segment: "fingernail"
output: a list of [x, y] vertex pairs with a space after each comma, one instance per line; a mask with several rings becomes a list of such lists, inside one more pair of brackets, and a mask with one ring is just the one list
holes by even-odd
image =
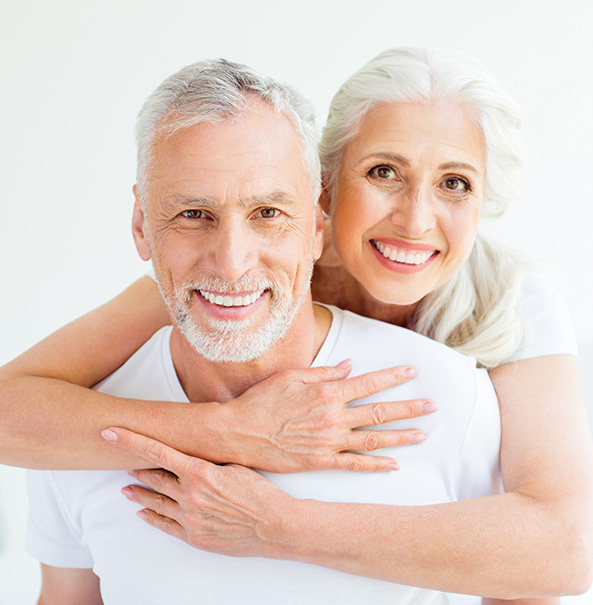
[[433, 402], [426, 402], [423, 406], [422, 411], [424, 414], [428, 414], [436, 412], [438, 408]]
[[342, 368], [346, 368], [350, 366], [352, 364], [352, 360], [350, 359], [345, 359], [338, 364], [338, 367]]
[[101, 432], [101, 436], [106, 440], [110, 442], [116, 442], [117, 438], [117, 434], [113, 431], [109, 430], [104, 430]]
[[398, 464], [396, 463], [391, 463], [387, 465], [387, 470], [390, 471], [396, 471], [400, 470], [400, 468]]
[[136, 513], [141, 519], [145, 520], [147, 516], [145, 510], [141, 510]]
[[130, 498], [132, 494], [132, 489], [128, 486], [123, 488], [122, 488], [121, 492], [125, 497]]
[[411, 378], [415, 377], [418, 373], [416, 369], [411, 367], [407, 367], [405, 371], [405, 375], [407, 378]]
[[424, 434], [420, 433], [417, 433], [411, 436], [410, 443], [415, 444], [423, 442], [426, 438]]

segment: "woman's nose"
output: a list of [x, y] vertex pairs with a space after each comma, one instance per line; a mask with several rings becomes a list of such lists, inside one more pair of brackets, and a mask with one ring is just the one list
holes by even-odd
[[423, 189], [419, 189], [407, 193], [398, 198], [396, 205], [390, 219], [392, 223], [408, 236], [413, 237], [418, 237], [435, 228], [436, 224], [436, 218], [434, 206], [429, 193]]

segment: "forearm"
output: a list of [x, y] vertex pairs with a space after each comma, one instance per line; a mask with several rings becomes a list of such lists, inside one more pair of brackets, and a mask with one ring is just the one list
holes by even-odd
[[338, 504], [306, 500], [293, 502], [289, 517], [282, 518], [278, 532], [273, 538], [275, 554], [270, 555], [328, 567], [349, 573], [450, 592], [459, 592], [506, 599], [525, 597], [543, 597], [582, 592], [588, 587], [591, 561], [585, 541], [590, 535], [585, 499], [577, 497], [556, 503], [543, 503], [517, 493], [447, 504], [415, 507], [355, 504]]
[[122, 450], [110, 447], [100, 435], [105, 428], [118, 424], [154, 437], [183, 451], [215, 462], [232, 461], [233, 455], [227, 448], [227, 410], [217, 403], [190, 404], [186, 403], [122, 399], [60, 381], [28, 376], [4, 381], [0, 388], [0, 399], [2, 403], [2, 419], [0, 423], [0, 463], [31, 468], [74, 469], [125, 469], [147, 467], [146, 461]]

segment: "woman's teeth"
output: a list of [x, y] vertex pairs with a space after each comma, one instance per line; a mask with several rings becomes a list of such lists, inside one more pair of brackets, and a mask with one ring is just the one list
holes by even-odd
[[426, 252], [428, 251], [410, 251], [398, 250], [385, 245], [378, 241], [372, 240], [373, 244], [376, 248], [384, 257], [396, 262], [411, 265], [420, 265], [426, 262], [436, 251]]
[[211, 303], [219, 306], [230, 307], [236, 307], [247, 306], [254, 303], [263, 293], [263, 289], [250, 295], [238, 296], [224, 295], [226, 296], [219, 295], [203, 290], [198, 290], [201, 296], [203, 297]]

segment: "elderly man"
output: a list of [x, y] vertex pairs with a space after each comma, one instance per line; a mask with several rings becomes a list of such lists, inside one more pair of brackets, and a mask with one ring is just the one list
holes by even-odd
[[[418, 420], [431, 437], [411, 454], [400, 450], [401, 472], [353, 474], [338, 470], [264, 476], [242, 466], [220, 466], [181, 454], [147, 438], [119, 429], [107, 430], [103, 437], [148, 458], [169, 471], [137, 471], [134, 476], [161, 494], [130, 484], [127, 473], [115, 471], [30, 472], [31, 518], [27, 549], [43, 563], [43, 605], [97, 603], [372, 603], [445, 602], [444, 593], [395, 584], [399, 581], [454, 591], [460, 580], [447, 564], [456, 536], [442, 524], [457, 513], [434, 506], [412, 507], [488, 495], [498, 488], [499, 411], [487, 373], [475, 369], [471, 361], [420, 335], [334, 309], [312, 304], [309, 285], [313, 263], [321, 252], [323, 221], [316, 203], [319, 179], [315, 146], [306, 103], [292, 92], [242, 66], [220, 61], [190, 66], [168, 79], [149, 99], [139, 117], [139, 171], [132, 231], [141, 257], [151, 261], [175, 325], [160, 331], [134, 357], [97, 387], [101, 391], [127, 397], [198, 402], [229, 399], [282, 368], [329, 364], [351, 355], [357, 373], [405, 361], [421, 369], [417, 380], [399, 387], [399, 397], [439, 397], [441, 413], [437, 423], [430, 415]], [[441, 531], [432, 545], [401, 543], [396, 553], [392, 537], [398, 515], [409, 531]], [[153, 528], [150, 523], [184, 540], [179, 540]], [[406, 562], [401, 556], [420, 547]]]

